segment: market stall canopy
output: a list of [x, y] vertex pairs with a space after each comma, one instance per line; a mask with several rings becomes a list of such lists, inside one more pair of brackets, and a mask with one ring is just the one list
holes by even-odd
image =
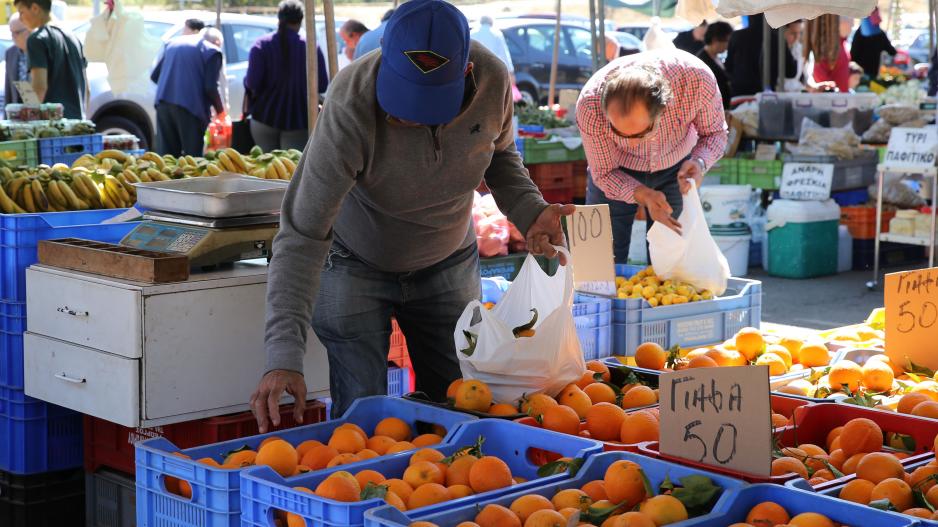
[[655, 13], [655, 0], [605, 0], [606, 7], [619, 8], [627, 8], [651, 16], [655, 15], [667, 18], [675, 16], [675, 9], [679, 0], [659, 0], [658, 3], [660, 8], [659, 12]]
[[801, 0], [797, 2], [791, 2], [787, 0], [721, 0], [715, 11], [724, 17], [731, 18], [739, 16], [764, 13], [766, 20], [772, 28], [778, 28], [793, 21], [803, 19], [813, 19], [824, 14], [833, 14], [857, 18], [863, 18], [869, 15], [876, 6], [876, 0]]
[[699, 24], [702, 21], [716, 19], [718, 15], [714, 7], [712, 0], [678, 0], [675, 15], [695, 25]]

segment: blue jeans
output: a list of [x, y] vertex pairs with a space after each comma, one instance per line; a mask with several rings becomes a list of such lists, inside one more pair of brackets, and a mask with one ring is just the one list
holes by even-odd
[[394, 273], [379, 271], [358, 259], [337, 241], [327, 256], [313, 318], [313, 329], [328, 351], [333, 418], [339, 416], [359, 397], [387, 394], [387, 369], [392, 315], [396, 318], [407, 341], [408, 350], [416, 376], [416, 390], [426, 392], [433, 400], [443, 401], [448, 384], [461, 376], [453, 335], [456, 323], [468, 303], [481, 297], [481, 283], [478, 250], [475, 243], [431, 267], [410, 273]]
[[[613, 235], [615, 264], [627, 264], [633, 224], [639, 205], [609, 199], [594, 183], [590, 173], [587, 181], [586, 204], [609, 204]], [[640, 183], [652, 189], [663, 192], [673, 210], [672, 216], [678, 218], [683, 208], [683, 198], [677, 176], [679, 169], [686, 159], [672, 167], [658, 172], [636, 172], [621, 168], [625, 172], [635, 178]], [[650, 217], [646, 219], [648, 230], [653, 226], [653, 221]]]

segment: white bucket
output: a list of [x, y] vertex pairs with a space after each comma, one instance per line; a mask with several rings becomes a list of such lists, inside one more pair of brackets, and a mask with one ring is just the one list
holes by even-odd
[[750, 200], [752, 192], [752, 185], [703, 185], [700, 189], [700, 197], [707, 223], [711, 227], [739, 227], [748, 226], [750, 211]]
[[724, 236], [713, 234], [713, 239], [727, 260], [733, 277], [743, 277], [748, 273], [749, 253], [752, 234], [729, 235]]

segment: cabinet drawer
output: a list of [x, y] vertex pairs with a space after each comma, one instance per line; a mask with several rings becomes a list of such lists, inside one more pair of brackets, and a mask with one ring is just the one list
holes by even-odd
[[106, 420], [130, 427], [137, 427], [139, 422], [140, 378], [140, 361], [111, 354], [27, 332], [24, 338], [25, 391], [27, 395]]
[[130, 358], [140, 358], [142, 354], [141, 319], [141, 297], [138, 291], [119, 288], [71, 277], [65, 277], [30, 269], [27, 273], [27, 317], [28, 331]]

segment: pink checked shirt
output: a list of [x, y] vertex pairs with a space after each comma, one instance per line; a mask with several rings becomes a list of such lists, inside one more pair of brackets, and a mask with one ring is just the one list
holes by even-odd
[[[577, 121], [594, 183], [610, 199], [634, 203], [633, 193], [640, 183], [622, 169], [638, 172], [656, 172], [673, 167], [690, 155], [702, 159], [708, 169], [723, 156], [727, 142], [727, 131], [721, 95], [713, 74], [703, 62], [688, 53], [677, 50], [664, 50], [636, 54], [616, 59], [592, 76], [582, 91], [577, 104]], [[671, 84], [673, 99], [659, 117], [652, 132], [642, 139], [625, 139], [614, 133], [602, 107], [602, 91], [608, 77], [621, 68], [626, 68], [638, 64], [650, 64], [662, 71]]]

